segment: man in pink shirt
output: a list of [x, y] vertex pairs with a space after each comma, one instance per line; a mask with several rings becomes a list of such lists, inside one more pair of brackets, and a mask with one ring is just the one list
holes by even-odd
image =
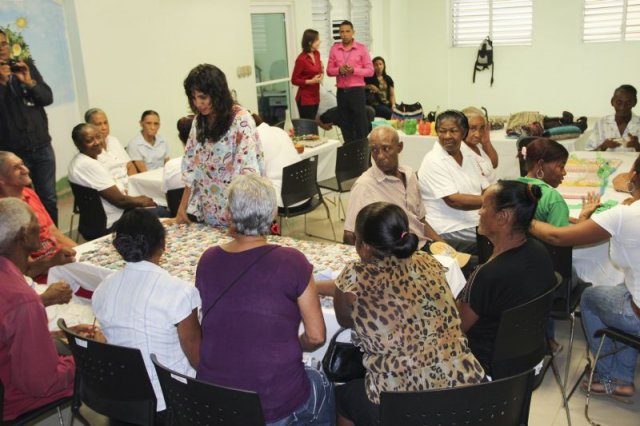
[[353, 25], [350, 21], [343, 21], [339, 27], [341, 42], [335, 43], [330, 51], [327, 69], [327, 74], [336, 78], [338, 90], [337, 97], [339, 120], [339, 125], [342, 131], [345, 142], [366, 138], [369, 130], [369, 125], [366, 112], [366, 102], [364, 77], [373, 76], [374, 70], [367, 47], [353, 39], [354, 32]]
[[17, 198], [9, 197], [0, 199], [0, 379], [4, 387], [4, 407], [2, 420], [11, 420], [26, 412], [73, 393], [75, 364], [72, 357], [58, 355], [48, 330], [47, 315], [41, 300], [26, 282], [23, 276], [26, 272], [29, 254], [40, 247], [39, 225], [36, 217], [27, 204]]

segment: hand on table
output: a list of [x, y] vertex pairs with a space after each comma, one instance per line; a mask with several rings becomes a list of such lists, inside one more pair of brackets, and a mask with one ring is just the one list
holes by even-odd
[[45, 292], [40, 295], [42, 302], [45, 307], [58, 304], [64, 304], [68, 303], [71, 299], [72, 295], [72, 290], [70, 286], [65, 281], [61, 281], [49, 285]]
[[591, 216], [600, 205], [601, 203], [601, 197], [599, 193], [590, 191], [586, 196], [582, 198], [582, 208], [579, 216], [579, 220], [588, 220]]
[[184, 210], [180, 209], [178, 209], [175, 219], [175, 223], [178, 224], [185, 224], [189, 225], [192, 223], [187, 214]]
[[137, 201], [141, 204], [141, 207], [156, 207], [157, 205], [153, 200], [153, 199], [147, 196], [142, 195], [140, 196], [136, 196]]
[[614, 177], [613, 182], [612, 180], [613, 186], [615, 191], [628, 193], [629, 191], [629, 187], [630, 177], [628, 172], [624, 172], [626, 173], [621, 173]]
[[51, 266], [55, 266], [62, 265], [69, 263], [75, 262], [75, 258], [76, 252], [72, 247], [63, 246], [52, 256], [50, 260]]
[[640, 144], [638, 138], [638, 136], [631, 136], [629, 142], [627, 142], [626, 146], [630, 148], [634, 148], [638, 153], [640, 150]]
[[597, 149], [597, 150], [602, 151], [606, 151], [607, 149], [614, 148], [621, 146], [621, 143], [609, 138], [604, 141]]

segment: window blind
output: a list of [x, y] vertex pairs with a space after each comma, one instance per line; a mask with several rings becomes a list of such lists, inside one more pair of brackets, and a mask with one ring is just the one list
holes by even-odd
[[487, 35], [491, 37], [495, 45], [531, 45], [532, 37], [533, 0], [451, 0], [452, 34], [452, 43], [453, 47], [478, 46]]
[[584, 17], [583, 42], [600, 42], [623, 41], [640, 40], [640, 0], [584, 0]]

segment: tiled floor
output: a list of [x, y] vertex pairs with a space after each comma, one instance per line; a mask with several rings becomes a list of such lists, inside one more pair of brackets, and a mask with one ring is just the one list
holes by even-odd
[[[531, 405], [529, 424], [533, 426], [560, 426], [567, 425], [566, 413], [562, 406], [561, 393], [551, 371], [548, 371], [540, 387], [534, 392]], [[590, 413], [593, 420], [602, 425], [629, 426], [636, 426], [640, 424], [640, 397], [636, 394], [629, 404], [620, 403], [610, 398], [591, 398]], [[573, 386], [585, 365], [585, 341], [578, 321], [576, 325], [576, 335], [570, 368], [569, 384]], [[328, 225], [324, 209], [319, 209], [308, 216], [307, 223], [309, 232], [331, 239], [331, 229]], [[584, 415], [585, 395], [578, 389], [569, 401], [572, 424], [578, 426], [589, 424]], [[563, 378], [568, 344], [568, 322], [556, 322], [556, 328], [557, 340], [564, 346], [564, 350], [557, 356], [557, 364]], [[289, 220], [284, 229], [285, 234], [298, 238], [311, 238], [304, 235], [303, 228], [304, 220], [300, 217]], [[60, 228], [66, 232], [69, 228], [69, 220], [71, 208], [71, 197], [60, 200]], [[87, 415], [92, 425], [100, 426], [109, 424], [106, 418], [83, 408], [83, 412]], [[342, 223], [337, 220], [337, 211], [335, 206], [330, 205], [331, 214], [334, 219], [333, 224], [337, 234], [341, 239], [342, 231]], [[57, 424], [57, 417], [53, 416], [41, 424], [52, 425]], [[348, 197], [344, 196], [345, 202]]]

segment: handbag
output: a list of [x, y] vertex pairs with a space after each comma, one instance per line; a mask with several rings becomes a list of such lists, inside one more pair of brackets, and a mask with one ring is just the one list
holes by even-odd
[[322, 361], [323, 370], [328, 379], [333, 382], [347, 382], [355, 379], [364, 378], [366, 371], [363, 365], [363, 353], [360, 348], [349, 342], [338, 342], [337, 337], [347, 328], [341, 328], [333, 335]]
[[400, 120], [412, 119], [419, 120], [424, 118], [423, 111], [420, 101], [413, 104], [408, 104], [402, 103], [394, 105], [392, 111], [392, 118]]

